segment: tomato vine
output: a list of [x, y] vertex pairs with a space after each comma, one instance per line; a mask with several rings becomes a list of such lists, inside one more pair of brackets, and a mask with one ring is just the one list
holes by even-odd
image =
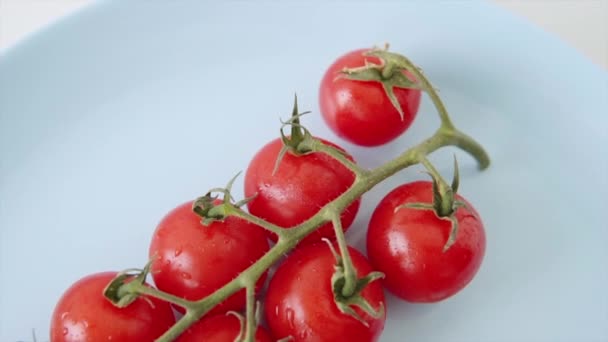
[[[343, 299], [344, 314], [349, 314], [349, 298], [357, 293], [356, 289], [363, 282], [373, 281], [381, 276], [376, 273], [368, 275], [369, 279], [357, 277], [345, 240], [340, 221], [340, 215], [347, 207], [376, 185], [399, 171], [416, 164], [422, 164], [430, 170], [436, 183], [441, 185], [445, 191], [449, 186], [432, 167], [426, 158], [431, 153], [445, 146], [455, 146], [469, 153], [478, 163], [480, 169], [486, 169], [490, 163], [489, 157], [481, 145], [457, 128], [451, 120], [444, 104], [430, 82], [418, 67], [402, 55], [390, 52], [386, 49], [373, 49], [366, 52], [366, 56], [372, 56], [381, 60], [382, 64], [368, 64], [363, 67], [343, 70], [343, 76], [361, 80], [360, 74], [374, 70], [385, 76], [396, 71], [411, 73], [415, 81], [409, 86], [421, 90], [429, 95], [441, 119], [441, 125], [431, 136], [375, 169], [364, 169], [345, 156], [344, 152], [309, 133], [299, 122], [300, 116], [295, 103], [292, 118], [284, 124], [292, 127], [291, 140], [282, 133], [285, 154], [303, 155], [314, 153], [324, 154], [334, 159], [350, 170], [356, 176], [349, 188], [336, 198], [318, 210], [316, 214], [298, 225], [285, 229], [241, 209], [250, 199], [234, 202], [230, 193], [232, 181], [224, 188], [214, 189], [194, 202], [193, 209], [205, 223], [224, 220], [230, 217], [236, 217], [261, 227], [277, 237], [277, 242], [269, 251], [231, 281], [204, 298], [192, 301], [186, 300], [145, 285], [144, 280], [149, 271], [148, 266], [126, 278], [124, 273], [112, 281], [106, 289], [106, 298], [118, 306], [128, 306], [137, 296], [148, 296], [163, 300], [183, 308], [186, 312], [167, 332], [156, 340], [160, 342], [172, 341], [217, 305], [236, 292], [245, 289], [246, 293], [246, 318], [243, 340], [253, 342], [256, 331], [256, 300], [255, 285], [259, 278], [283, 256], [297, 246], [303, 239], [328, 222], [333, 223], [337, 241], [341, 271], [331, 281], [340, 282], [338, 300]], [[222, 195], [224, 200], [218, 201], [216, 195]], [[446, 244], [446, 249], [454, 241], [450, 240]], [[440, 208], [443, 203], [434, 203]], [[279, 159], [276, 167], [280, 167]]]

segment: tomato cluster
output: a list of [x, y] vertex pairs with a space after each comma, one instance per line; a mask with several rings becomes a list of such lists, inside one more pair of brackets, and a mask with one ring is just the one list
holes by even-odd
[[[384, 279], [371, 281], [355, 289], [356, 300], [341, 292], [334, 279], [342, 258], [335, 252], [339, 242], [330, 220], [300, 242], [276, 269], [266, 287], [267, 273], [257, 280], [256, 292], [262, 301], [265, 321], [257, 329], [255, 341], [275, 341], [288, 338], [292, 341], [377, 341], [383, 329], [386, 317], [384, 287], [401, 299], [412, 302], [436, 302], [454, 295], [470, 282], [479, 268], [485, 251], [485, 237], [482, 221], [472, 205], [457, 194], [449, 218], [438, 214], [432, 207], [438, 201], [436, 180], [406, 183], [393, 190], [378, 204], [369, 221], [367, 236], [367, 257], [352, 247], [347, 248], [358, 280], [375, 271], [383, 272]], [[161, 219], [153, 234], [149, 250], [150, 270], [156, 289], [191, 302], [203, 299], [229, 282], [266, 254], [277, 239], [276, 235], [242, 217], [229, 216], [203, 224], [201, 214], [194, 209], [195, 203], [189, 201], [174, 208]], [[394, 78], [416, 80], [408, 73], [398, 70], [399, 75], [378, 73], [364, 79], [344, 76], [343, 69], [364, 68], [371, 64], [381, 67], [384, 61], [363, 55], [366, 50], [355, 50], [337, 59], [328, 69], [320, 85], [319, 101], [323, 117], [338, 136], [361, 146], [375, 146], [387, 143], [405, 132], [415, 118], [420, 102], [421, 90], [394, 82]], [[250, 162], [245, 177], [246, 204], [249, 213], [281, 228], [292, 228], [307, 220], [354, 185], [356, 175], [348, 166], [325, 153], [281, 153], [285, 143], [284, 139], [276, 139], [263, 146]], [[117, 307], [104, 297], [104, 289], [117, 274], [113, 271], [86, 276], [69, 288], [57, 303], [51, 322], [51, 341], [153, 341], [170, 328], [184, 309], [145, 295], [140, 296], [124, 308]], [[247, 304], [245, 290], [241, 289], [225, 299], [183, 333], [177, 341], [233, 341], [242, 335], [244, 326], [242, 312]], [[349, 229], [358, 211], [360, 202], [357, 198], [340, 215], [342, 230]], [[320, 139], [322, 143], [339, 151], [351, 162], [356, 163], [351, 155], [335, 143]], [[346, 313], [336, 304], [339, 299], [349, 303], [354, 303]], [[446, 244], [457, 225], [457, 239], [447, 248]]]

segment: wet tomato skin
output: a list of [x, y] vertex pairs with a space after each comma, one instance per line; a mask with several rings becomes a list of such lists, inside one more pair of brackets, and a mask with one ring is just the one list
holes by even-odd
[[[283, 144], [280, 139], [275, 139], [259, 150], [250, 163], [245, 176], [245, 197], [256, 197], [247, 204], [250, 212], [255, 215], [284, 228], [289, 228], [303, 222], [314, 215], [326, 204], [336, 198], [348, 189], [354, 181], [355, 176], [350, 170], [328, 155], [319, 152], [296, 156], [289, 152], [285, 154], [274, 174], [275, 163]], [[331, 239], [336, 239], [332, 223], [327, 223], [304, 239], [300, 244], [306, 244], [319, 241], [324, 237]], [[359, 207], [360, 200], [356, 199], [341, 215], [342, 228], [345, 232], [353, 222]], [[321, 141], [342, 150], [342, 148], [325, 140]], [[276, 236], [269, 233], [269, 238], [276, 241]], [[354, 160], [351, 156], [347, 154], [348, 159]]]
[[[235, 217], [229, 217], [222, 221], [215, 221], [206, 226], [202, 225], [201, 218], [192, 211], [192, 202], [189, 201], [170, 211], [159, 223], [153, 235], [149, 250], [149, 257], [153, 260], [151, 274], [157, 287], [161, 290], [189, 300], [196, 300], [204, 298], [230, 281], [265, 254], [270, 249], [264, 228]], [[245, 290], [240, 290], [212, 309], [211, 314], [220, 314], [231, 310], [238, 311], [245, 307]], [[258, 280], [258, 290], [264, 282], [266, 273]]]
[[388, 97], [381, 83], [377, 82], [351, 80], [344, 77], [339, 77], [344, 68], [364, 67], [366, 60], [372, 63], [380, 64], [380, 59], [362, 55], [369, 49], [360, 49], [346, 53], [335, 60], [325, 73], [319, 88], [319, 101], [322, 117], [328, 125], [337, 135], [346, 140], [357, 145], [370, 147], [383, 145], [393, 140], [402, 134], [410, 127], [417, 115], [421, 98], [421, 91], [416, 89], [394, 88], [394, 93], [403, 113], [403, 119]]
[[175, 323], [173, 311], [168, 303], [152, 298], [139, 298], [125, 308], [117, 308], [103, 296], [103, 290], [116, 276], [118, 272], [102, 272], [89, 275], [77, 281], [65, 292], [57, 303], [51, 318], [50, 342], [65, 342], [110, 341], [122, 342], [137, 341], [153, 341], [159, 337]]
[[[386, 309], [381, 317], [374, 318], [355, 307], [355, 311], [362, 316], [367, 325], [340, 311], [334, 301], [331, 279], [334, 272], [335, 258], [327, 244], [322, 242], [304, 246], [294, 251], [277, 270], [270, 282], [265, 301], [265, 315], [270, 329], [274, 337], [292, 336], [294, 342], [309, 342], [340, 341], [363, 342], [377, 341], [384, 327]], [[387, 309], [383, 289], [380, 281], [373, 281], [362, 291], [362, 295], [376, 310], [382, 305]], [[362, 277], [372, 272], [372, 267], [366, 258], [356, 249], [349, 247], [350, 254], [358, 276]]]
[[458, 208], [456, 214], [459, 224], [459, 229], [456, 242], [446, 251], [442, 252], [451, 229], [451, 222], [438, 218], [433, 211], [407, 208], [395, 209], [405, 203], [432, 203], [432, 183], [427, 181], [418, 181], [399, 186], [383, 198], [372, 214], [367, 234], [367, 249], [370, 260], [376, 269], [385, 274], [384, 284], [389, 291], [405, 301], [427, 303], [441, 301], [458, 293], [473, 279], [480, 267], [485, 253], [486, 238], [482, 220], [474, 207], [461, 196], [457, 194], [456, 199], [465, 203], [466, 207]]

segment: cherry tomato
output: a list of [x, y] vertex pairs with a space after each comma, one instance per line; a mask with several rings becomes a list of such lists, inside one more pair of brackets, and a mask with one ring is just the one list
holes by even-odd
[[455, 215], [460, 224], [456, 241], [446, 252], [442, 252], [452, 227], [451, 222], [440, 218], [431, 210], [405, 208], [395, 209], [405, 203], [432, 203], [432, 182], [418, 181], [399, 186], [382, 199], [376, 208], [371, 218], [367, 235], [367, 247], [368, 255], [374, 267], [385, 274], [384, 283], [387, 289], [402, 299], [412, 302], [436, 302], [454, 295], [466, 286], [473, 278], [480, 267], [485, 251], [486, 240], [482, 220], [471, 204], [457, 194], [455, 199], [462, 202], [467, 206], [458, 208]]
[[[208, 342], [234, 342], [239, 335], [241, 328], [241, 323], [237, 317], [231, 314], [222, 315], [208, 316], [204, 317], [187, 329], [175, 342], [197, 342], [201, 341]], [[262, 327], [258, 327], [256, 332], [255, 339], [256, 342], [272, 342], [272, 339], [266, 330]]]
[[138, 298], [124, 309], [116, 307], [104, 297], [103, 292], [105, 288], [117, 274], [116, 272], [103, 272], [87, 276], [74, 283], [61, 297], [54, 310], [51, 320], [50, 338], [51, 342], [114, 341], [118, 342], [137, 341], [153, 341], [159, 337], [175, 323], [173, 311], [168, 303], [152, 298]]
[[[236, 217], [229, 217], [222, 221], [216, 221], [207, 226], [202, 225], [201, 218], [192, 211], [192, 202], [188, 202], [174, 209], [163, 218], [154, 232], [149, 250], [149, 256], [153, 261], [151, 271], [155, 284], [159, 289], [189, 300], [197, 300], [207, 296], [230, 281], [267, 252], [269, 247], [264, 229]], [[238, 311], [245, 306], [245, 289], [234, 294], [212, 310], [213, 314], [223, 313], [231, 310]], [[258, 285], [264, 284], [264, 276], [259, 279]]]
[[325, 121], [332, 130], [340, 137], [352, 143], [363, 146], [378, 146], [393, 140], [409, 128], [416, 116], [420, 104], [421, 94], [420, 90], [394, 87], [394, 93], [403, 113], [403, 118], [389, 99], [381, 83], [374, 81], [363, 81], [351, 80], [340, 76], [340, 72], [345, 68], [364, 67], [366, 58], [371, 63], [380, 64], [380, 60], [375, 57], [366, 57], [362, 55], [368, 49], [359, 49], [347, 53], [336, 60], [327, 70], [322, 79], [319, 92], [320, 110]]
[[[354, 174], [347, 168], [334, 159], [323, 153], [314, 153], [298, 156], [288, 152], [283, 157], [275, 174], [273, 175], [276, 160], [283, 145], [281, 139], [276, 139], [264, 146], [254, 157], [248, 167], [245, 178], [245, 197], [257, 196], [248, 204], [248, 208], [251, 213], [279, 226], [288, 228], [301, 223], [318, 212], [320, 208], [340, 195], [349, 188], [355, 178]], [[318, 241], [323, 237], [335, 239], [332, 223], [328, 223], [318, 229], [304, 240], [303, 244]], [[356, 200], [343, 213], [340, 221], [345, 232], [352, 223], [358, 210], [360, 200]], [[337, 145], [323, 140], [323, 142], [340, 149]], [[275, 234], [269, 234], [270, 239], [276, 241]]]
[[[270, 330], [274, 336], [291, 336], [294, 342], [301, 341], [311, 342], [334, 341], [343, 341], [358, 342], [377, 341], [384, 327], [385, 313], [379, 318], [374, 318], [355, 307], [355, 311], [363, 318], [367, 326], [353, 317], [341, 312], [334, 301], [331, 278], [334, 272], [335, 258], [327, 244], [321, 242], [307, 245], [295, 250], [277, 270], [270, 282], [265, 301], [265, 314]], [[386, 308], [383, 289], [380, 281], [373, 281], [362, 292], [362, 297], [368, 301], [376, 310], [382, 305]], [[372, 267], [364, 256], [354, 248], [348, 247], [359, 278], [372, 272]]]

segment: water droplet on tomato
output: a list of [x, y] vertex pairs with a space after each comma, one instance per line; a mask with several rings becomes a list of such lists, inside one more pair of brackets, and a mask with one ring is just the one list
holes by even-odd
[[293, 309], [289, 308], [288, 307], [285, 311], [287, 323], [288, 323], [290, 329], [295, 329], [294, 314], [294, 313]]
[[64, 327], [62, 333], [64, 334], [62, 335], [67, 335], [69, 331], [68, 332], [68, 328]]
[[187, 280], [192, 279], [192, 275], [186, 272], [182, 272], [181, 275], [182, 278]]
[[61, 320], [67, 319], [65, 318], [67, 317], [69, 313], [67, 312], [65, 312], [61, 314]]
[[174, 252], [174, 256], [177, 257], [182, 253], [182, 249], [180, 248], [176, 249]]

